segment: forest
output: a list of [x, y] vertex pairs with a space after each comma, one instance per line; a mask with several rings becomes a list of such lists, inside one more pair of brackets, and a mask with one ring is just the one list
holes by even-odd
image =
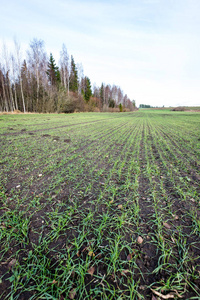
[[23, 52], [19, 42], [15, 38], [13, 52], [9, 51], [7, 45], [3, 44], [0, 61], [0, 112], [11, 112], [15, 111], [24, 112], [51, 113], [55, 112], [60, 113], [66, 113], [86, 111], [98, 112], [103, 111], [115, 112], [122, 111], [133, 111], [135, 108], [135, 101], [130, 99], [122, 90], [119, 86], [113, 85], [102, 83], [100, 87], [95, 84], [92, 86], [90, 78], [84, 75], [82, 64], [76, 63], [73, 55], [69, 55], [66, 45], [63, 44], [60, 55], [58, 66], [51, 52], [49, 56], [45, 49], [45, 44], [43, 40], [35, 38], [30, 43], [25, 56], [23, 56]]

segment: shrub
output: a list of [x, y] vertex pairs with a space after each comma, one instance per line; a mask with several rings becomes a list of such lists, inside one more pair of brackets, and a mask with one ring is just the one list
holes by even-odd
[[57, 112], [60, 113], [70, 113], [83, 111], [85, 110], [84, 105], [84, 101], [82, 96], [75, 94], [77, 93], [70, 92], [68, 96], [66, 93], [66, 91], [61, 91], [63, 92], [59, 92], [58, 103]]
[[178, 106], [180, 107], [176, 107], [172, 109], [170, 110], [172, 111], [185, 111], [185, 107], [184, 107]]
[[132, 111], [128, 108], [123, 108], [123, 112], [129, 112]]
[[115, 106], [115, 101], [113, 99], [109, 99], [109, 108], [114, 108]]

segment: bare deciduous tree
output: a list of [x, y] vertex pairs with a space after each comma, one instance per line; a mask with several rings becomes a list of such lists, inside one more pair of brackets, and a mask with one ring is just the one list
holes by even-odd
[[[134, 106], [128, 97], [123, 92], [120, 87], [113, 85], [114, 86], [102, 83], [101, 87], [94, 85], [92, 92], [90, 77], [84, 76], [82, 63], [76, 65], [72, 54], [70, 59], [65, 45], [63, 44], [60, 54], [60, 69], [56, 65], [52, 54], [51, 53], [49, 62], [44, 47], [44, 41], [38, 39], [34, 39], [30, 42], [30, 46], [27, 52], [27, 58], [22, 58], [22, 52], [18, 41], [14, 38], [15, 54], [9, 54], [5, 44], [3, 45], [0, 69], [0, 110], [5, 111], [12, 111], [16, 109], [26, 112], [46, 112], [65, 111], [70, 112], [76, 109], [81, 111], [89, 110], [93, 111], [95, 106], [99, 110], [107, 111], [111, 108], [114, 108], [121, 103], [122, 106], [131, 110]], [[50, 74], [54, 74], [54, 81], [52, 75], [50, 81]]]
[[47, 60], [47, 56], [44, 50], [44, 42], [43, 40], [39, 40], [35, 38], [31, 41], [30, 46], [30, 51], [27, 51], [28, 57], [28, 62], [33, 73], [36, 79], [36, 110], [40, 109], [39, 108], [39, 94], [41, 82], [44, 77], [45, 77]]
[[3, 44], [3, 55], [5, 62], [5, 69], [6, 77], [8, 85], [9, 92], [8, 95], [10, 107], [11, 111], [15, 110], [15, 105], [13, 96], [12, 92], [10, 76], [10, 68], [8, 54], [7, 48], [4, 42]]
[[14, 91], [14, 94], [15, 106], [18, 111], [18, 103], [17, 99], [16, 86], [16, 62], [14, 56], [15, 55], [12, 55], [10, 56], [11, 62], [12, 78], [12, 83]]
[[69, 96], [69, 80], [70, 76], [69, 67], [69, 58], [66, 46], [63, 43], [62, 47], [62, 51], [60, 53], [60, 58], [61, 74], [61, 81], [65, 88], [66, 89], [67, 89]]
[[14, 41], [16, 54], [17, 64], [19, 76], [20, 86], [22, 100], [24, 113], [26, 113], [25, 101], [24, 98], [23, 87], [21, 73], [21, 55], [20, 46], [19, 42], [18, 42], [15, 37]]
[[2, 101], [2, 111], [6, 110], [4, 111], [8, 112], [9, 110], [9, 108], [6, 94], [5, 85], [6, 87], [5, 83], [5, 79], [3, 67], [0, 64], [0, 77], [1, 75], [0, 79], [2, 90], [2, 97], [1, 95]]
[[82, 63], [78, 63], [77, 65], [78, 77], [79, 78], [78, 83], [78, 93], [81, 94], [82, 87], [82, 83], [81, 83], [84, 78], [84, 72]]

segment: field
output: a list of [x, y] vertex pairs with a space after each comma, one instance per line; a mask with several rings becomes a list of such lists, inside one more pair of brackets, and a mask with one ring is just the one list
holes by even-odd
[[200, 131], [200, 112], [174, 112], [162, 110], [143, 110], [131, 113], [83, 113], [66, 115], [62, 114], [38, 114], [0, 115], [0, 251], [0, 299], [52, 299], [56, 300], [73, 299], [152, 299], [200, 299]]

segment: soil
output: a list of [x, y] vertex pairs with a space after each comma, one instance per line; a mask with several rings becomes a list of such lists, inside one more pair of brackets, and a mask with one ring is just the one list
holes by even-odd
[[[193, 222], [187, 212], [193, 209], [197, 214], [198, 220], [200, 216], [199, 203], [182, 199], [176, 188], [176, 184], [171, 181], [166, 175], [172, 168], [169, 163], [172, 158], [173, 168], [179, 167], [179, 158], [186, 169], [180, 168], [177, 181], [179, 185], [181, 176], [185, 181], [187, 176], [191, 177], [190, 185], [196, 192], [200, 193], [199, 183], [200, 179], [198, 167], [199, 163], [195, 159], [195, 154], [190, 161], [186, 148], [177, 148], [177, 144], [170, 135], [165, 134], [162, 130], [160, 132], [175, 149], [176, 159], [170, 156], [169, 149], [160, 150], [158, 142], [151, 132], [151, 127], [147, 127], [149, 152], [145, 150], [146, 141], [145, 136], [145, 130], [143, 126], [139, 149], [139, 177], [138, 198], [140, 210], [140, 235], [144, 237], [144, 241], [141, 245], [136, 243], [133, 247], [137, 257], [135, 262], [138, 268], [133, 274], [126, 274], [127, 279], [120, 281], [125, 276], [118, 271], [114, 274], [107, 277], [107, 285], [113, 286], [117, 289], [125, 290], [128, 279], [132, 276], [135, 282], [140, 281], [140, 294], [146, 299], [160, 299], [153, 295], [149, 285], [154, 286], [155, 282], [167, 281], [170, 275], [178, 271], [174, 267], [176, 257], [167, 262], [172, 266], [166, 271], [154, 272], [159, 265], [159, 260], [162, 253], [153, 241], [157, 229], [152, 215], [155, 213], [152, 186], [155, 193], [162, 193], [159, 187], [160, 179], [156, 174], [150, 181], [147, 170], [149, 161], [160, 170], [163, 177], [163, 188], [168, 194], [160, 197], [160, 211], [170, 208], [173, 215], [178, 217], [170, 222], [170, 226], [164, 228], [164, 235], [167, 241], [178, 235], [178, 228], [182, 228], [188, 246], [188, 256], [194, 258], [187, 266], [193, 268], [194, 264], [200, 266], [200, 243], [195, 232], [191, 233]], [[4, 297], [9, 294], [11, 282], [7, 279], [11, 277], [13, 268], [10, 264], [14, 253], [19, 253], [18, 259], [19, 263], [26, 259], [29, 251], [33, 250], [33, 245], [39, 243], [40, 238], [48, 235], [52, 229], [48, 226], [44, 226], [42, 222], [47, 218], [47, 214], [51, 212], [56, 208], [58, 203], [62, 203], [59, 213], [64, 212], [67, 206], [71, 205], [74, 197], [79, 197], [78, 203], [84, 211], [93, 210], [96, 218], [101, 217], [102, 212], [106, 211], [107, 205], [102, 204], [98, 207], [92, 203], [103, 190], [108, 175], [113, 166], [115, 161], [108, 163], [105, 158], [103, 163], [99, 161], [99, 157], [93, 156], [93, 163], [96, 167], [93, 173], [94, 177], [97, 170], [104, 169], [100, 182], [93, 183], [91, 194], [80, 196], [74, 186], [74, 181], [62, 181], [59, 194], [53, 189], [47, 193], [47, 188], [61, 169], [43, 174], [30, 188], [18, 191], [21, 198], [26, 196], [28, 202], [34, 197], [39, 197], [38, 205], [42, 206], [35, 214], [34, 207], [25, 214], [30, 217], [27, 239], [22, 243], [13, 242], [0, 263], [0, 279], [3, 275], [4, 280], [0, 284], [0, 294], [4, 293]], [[45, 254], [51, 261], [49, 268], [53, 279], [57, 260], [54, 249], [58, 249], [62, 253], [66, 247], [66, 235], [68, 240], [78, 236], [78, 231], [66, 228], [64, 233], [55, 241], [50, 244], [50, 252]], [[13, 177], [12, 182], [7, 182], [4, 188], [6, 197], [8, 201], [8, 209], [15, 210], [13, 187], [26, 181], [30, 174], [23, 176], [23, 170]], [[120, 216], [120, 209], [116, 209], [118, 205], [126, 206], [126, 200], [131, 191], [124, 191], [122, 187], [127, 177], [122, 175], [120, 179], [117, 175], [113, 174], [110, 183], [115, 184], [122, 192], [120, 196], [115, 196], [116, 206], [112, 213]], [[76, 165], [80, 163], [80, 158], [86, 156], [89, 147], [97, 148], [97, 140], [91, 140], [90, 136], [84, 139], [85, 143], [76, 150], [76, 156], [62, 165], [62, 170], [72, 163]], [[101, 274], [102, 277], [107, 275], [107, 266], [103, 263], [105, 258], [94, 243], [95, 257], [101, 256], [101, 263], [95, 266], [94, 275]], [[132, 133], [130, 130], [122, 144], [116, 141], [111, 154], [117, 158], [124, 155], [122, 152]], [[64, 125], [55, 128], [39, 129], [28, 131], [26, 127], [20, 131], [2, 134], [6, 136], [25, 134], [34, 135], [39, 132], [68, 127]], [[53, 141], [62, 142], [71, 145], [74, 141], [70, 138], [64, 139], [59, 136], [47, 134], [41, 134], [41, 139], [49, 138]], [[85, 243], [78, 251], [75, 261], [81, 259], [86, 261], [88, 254], [87, 249], [89, 245]], [[96, 286], [89, 273], [84, 279], [87, 292]], [[125, 249], [119, 254], [120, 260], [127, 260], [127, 264], [123, 266], [125, 270], [129, 268], [128, 257], [130, 253]], [[108, 144], [112, 139], [112, 128], [106, 134], [98, 133], [100, 141], [104, 137]], [[183, 299], [189, 299], [197, 295], [192, 287], [188, 287]], [[33, 296], [35, 292], [24, 292], [19, 296], [19, 300], [28, 299]], [[79, 211], [74, 212], [73, 227], [79, 226]], [[88, 182], [92, 181], [91, 174], [86, 167], [84, 174]], [[200, 285], [200, 279], [196, 276], [194, 283], [199, 291]], [[90, 123], [96, 123], [100, 120], [80, 123], [69, 126], [76, 126]], [[80, 192], [86, 182], [80, 177]], [[132, 158], [132, 156], [126, 160], [125, 173]], [[67, 154], [68, 150], [61, 148], [59, 153], [63, 155]], [[163, 165], [162, 156], [167, 157], [168, 165]], [[117, 125], [115, 129], [126, 127], [127, 123]], [[174, 254], [179, 252], [174, 243], [173, 248]], [[37, 169], [30, 173], [34, 176], [40, 171]], [[0, 209], [0, 217], [4, 214], [5, 209]], [[137, 230], [137, 226], [133, 224], [132, 231]], [[196, 267], [195, 272], [200, 272], [200, 267]], [[3, 206], [3, 199], [0, 199], [0, 206]], [[24, 203], [19, 209], [25, 210]], [[76, 281], [76, 275], [72, 275], [74, 282]], [[107, 150], [102, 151], [102, 155], [107, 153]], [[13, 174], [5, 174], [10, 178]], [[47, 201], [49, 196], [53, 201]], [[65, 299], [64, 293], [60, 299]], [[69, 242], [68, 247], [73, 247]], [[163, 220], [168, 224], [169, 220]], [[101, 247], [109, 245], [105, 243]], [[186, 188], [183, 183], [182, 189]], [[176, 150], [180, 150], [182, 155]], [[91, 231], [91, 241], [93, 236]], [[129, 239], [128, 235], [124, 238]], [[7, 129], [12, 131], [11, 127]]]

